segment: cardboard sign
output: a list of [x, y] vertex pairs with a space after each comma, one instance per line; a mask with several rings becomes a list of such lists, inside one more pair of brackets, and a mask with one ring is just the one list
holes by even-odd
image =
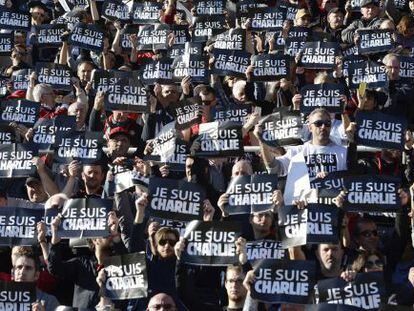
[[207, 60], [204, 56], [200, 56], [186, 53], [186, 54], [177, 57], [174, 61], [172, 65], [173, 73], [173, 81], [180, 82], [183, 78], [187, 76], [191, 76], [193, 82], [204, 83], [208, 83], [209, 75], [208, 64]]
[[314, 244], [324, 243], [328, 243], [337, 244], [339, 241], [339, 235], [340, 229], [338, 226], [338, 207], [330, 205], [316, 204], [312, 203], [307, 206], [308, 213], [307, 214], [307, 243]]
[[190, 41], [190, 35], [188, 29], [189, 28], [185, 25], [171, 25], [171, 30], [174, 36], [174, 42], [173, 44], [174, 46], [179, 45], [183, 45]]
[[259, 174], [260, 175], [239, 176], [232, 179], [229, 184], [226, 192], [229, 196], [229, 201], [224, 210], [230, 215], [239, 214], [247, 214], [274, 209], [274, 204], [272, 200], [272, 194], [277, 188], [277, 175]]
[[[137, 36], [139, 31], [139, 25], [133, 24], [126, 24], [122, 33], [121, 31], [121, 36], [120, 43], [119, 43], [121, 50], [125, 53], [129, 53], [130, 55], [132, 48], [132, 43], [130, 38], [132, 34], [133, 35]], [[137, 45], [138, 40], [137, 38], [134, 40]]]
[[93, 198], [82, 198], [80, 199], [70, 199], [65, 204], [62, 213], [63, 218], [61, 224], [58, 229], [59, 236], [63, 238], [81, 238], [102, 237], [106, 237], [109, 235], [108, 222], [108, 213], [111, 211], [113, 204], [112, 200]]
[[187, 242], [186, 248], [181, 257], [181, 261], [188, 264], [196, 265], [219, 266], [223, 266], [238, 263], [238, 258], [236, 251], [235, 242], [240, 235], [241, 231], [241, 227], [239, 223], [231, 222], [225, 222], [213, 221], [205, 222], [194, 220], [187, 224], [185, 235]]
[[307, 114], [311, 112], [317, 108], [324, 108], [331, 113], [342, 113], [344, 104], [345, 104], [342, 100], [341, 96], [345, 94], [345, 89], [342, 84], [334, 83], [323, 83], [321, 84], [312, 84], [304, 86], [300, 91], [302, 98], [300, 109], [303, 113]]
[[104, 34], [98, 25], [91, 24], [77, 23], [69, 37], [68, 44], [76, 46], [83, 49], [90, 50], [98, 52], [102, 52], [104, 45]]
[[175, 144], [175, 150], [173, 154], [168, 159], [168, 161], [164, 162], [164, 163], [168, 164], [170, 171], [175, 171], [184, 172], [185, 170], [185, 164], [187, 156], [188, 153], [189, 155], [189, 148], [188, 143], [180, 139], [176, 139]]
[[138, 37], [138, 44], [137, 49], [141, 51], [164, 50], [168, 50], [168, 36], [171, 32], [168, 25], [160, 24], [156, 24], [154, 25], [144, 25], [139, 28]]
[[162, 8], [162, 4], [160, 3], [150, 1], [138, 2], [134, 1], [131, 13], [131, 17], [134, 23], [139, 24], [147, 24], [158, 23], [160, 17], [159, 13]]
[[61, 37], [66, 30], [66, 25], [60, 24], [43, 24], [45, 25], [41, 25], [35, 26], [35, 34], [36, 32], [35, 40], [34, 44], [41, 46], [56, 45], [61, 45], [62, 43]]
[[172, 83], [173, 79], [172, 66], [172, 59], [162, 59], [157, 61], [153, 60], [146, 61], [141, 64], [140, 74], [139, 72], [140, 80], [146, 85], [154, 85], [155, 83], [164, 84], [168, 84]]
[[193, 22], [193, 28], [194, 28], [192, 36], [193, 42], [205, 42], [212, 37], [224, 31], [226, 25], [225, 16], [223, 15], [216, 15], [213, 20], [210, 16], [205, 15], [201, 16], [194, 17]]
[[167, 163], [170, 158], [173, 157], [175, 152], [177, 135], [175, 127], [175, 122], [171, 122], [163, 127], [162, 129], [154, 139], [152, 144], [153, 146], [153, 151], [151, 156], [157, 156], [161, 162]]
[[15, 142], [16, 142], [15, 132], [14, 128], [13, 128], [6, 124], [0, 124], [0, 145], [7, 144], [11, 144]]
[[300, 62], [300, 66], [310, 69], [328, 69], [332, 70], [335, 66], [335, 59], [339, 52], [340, 47], [338, 43], [330, 42], [307, 42], [303, 47]]
[[196, 0], [194, 1], [194, 5], [195, 11], [197, 16], [204, 15], [223, 15], [225, 14], [226, 6], [226, 1], [222, 0]]
[[13, 207], [2, 207], [0, 210], [0, 246], [8, 246], [23, 245], [30, 246], [37, 243], [37, 232], [36, 227], [38, 222], [41, 221], [44, 211], [32, 209]]
[[400, 187], [401, 180], [395, 177], [383, 175], [359, 175], [345, 178], [345, 187], [348, 192], [344, 207], [346, 211], [350, 211], [365, 212], [369, 211], [390, 212], [394, 211], [400, 207], [400, 199], [398, 194], [398, 190]]
[[103, 3], [101, 13], [102, 11], [102, 16], [108, 19], [109, 20], [113, 21], [120, 20], [118, 21], [128, 22], [130, 19], [130, 14], [128, 5], [127, 5], [121, 2], [123, 1], [117, 0], [107, 0]]
[[199, 131], [201, 149], [196, 153], [197, 156], [212, 157], [217, 157], [236, 156], [244, 154], [244, 151], [242, 137], [242, 128], [241, 124], [230, 121], [222, 122], [213, 122], [200, 124]]
[[57, 133], [55, 144], [55, 160], [59, 163], [69, 163], [74, 160], [80, 161], [84, 164], [92, 164], [98, 162], [102, 157], [102, 132], [83, 132], [73, 131], [75, 132], [63, 133]]
[[7, 100], [1, 102], [1, 108], [0, 123], [7, 124], [14, 122], [24, 125], [28, 127], [32, 127], [36, 122], [38, 118], [40, 109], [40, 105], [39, 103], [23, 99], [18, 100]]
[[36, 300], [36, 282], [22, 282], [0, 281], [0, 291], [3, 295], [0, 295], [0, 306], [2, 310], [16, 310], [14, 311], [32, 310], [32, 305]]
[[289, 57], [281, 54], [263, 54], [251, 56], [251, 63], [254, 68], [251, 77], [251, 81], [273, 81], [282, 78], [287, 77], [290, 73], [290, 62]]
[[150, 178], [149, 187], [149, 195], [151, 199], [149, 206], [151, 209], [151, 215], [157, 217], [168, 219], [172, 219], [184, 221], [198, 220], [202, 219], [203, 211], [203, 201], [205, 200], [206, 196], [204, 189], [197, 184], [178, 180], [162, 178]]
[[258, 260], [269, 259], [288, 259], [288, 253], [287, 249], [283, 248], [282, 243], [280, 242], [269, 240], [257, 240], [259, 241], [247, 242], [246, 245], [246, 250], [248, 261], [253, 262]]
[[71, 71], [69, 67], [52, 63], [36, 63], [36, 70], [38, 83], [43, 83], [51, 85], [55, 89], [68, 91], [72, 90], [73, 84], [71, 80]]
[[339, 171], [335, 172], [331, 172], [324, 178], [316, 178], [310, 182], [313, 189], [317, 189], [318, 193], [318, 202], [321, 204], [333, 204], [332, 199], [339, 195], [341, 191], [345, 188], [345, 182], [344, 180], [347, 173], [349, 172], [345, 171]]
[[367, 112], [359, 111], [356, 115], [355, 120], [357, 124], [356, 143], [360, 145], [368, 146], [377, 148], [378, 147], [390, 149], [394, 149], [403, 150], [405, 141], [405, 133], [407, 129], [407, 120], [404, 118], [393, 116], [379, 112]]
[[281, 260], [267, 259], [259, 262], [255, 268], [255, 272], [256, 280], [252, 286], [250, 294], [253, 299], [268, 303], [285, 303], [304, 304], [308, 303], [313, 292], [313, 288], [315, 281], [315, 264], [313, 261], [297, 260]]
[[132, 78], [128, 79], [124, 78], [125, 79], [121, 79], [114, 84], [110, 92], [106, 92], [104, 100], [105, 104], [105, 110], [118, 110], [122, 111], [144, 113], [149, 111], [149, 101], [146, 87], [141, 84], [138, 79]]
[[318, 299], [319, 302], [327, 302], [331, 304], [339, 304], [355, 306], [365, 310], [378, 310], [383, 297], [385, 297], [385, 287], [382, 272], [371, 272], [367, 273], [358, 273], [353, 282], [347, 282], [343, 279], [339, 277], [319, 281], [317, 285]]
[[5, 178], [28, 177], [36, 171], [36, 167], [34, 166], [33, 161], [34, 157], [38, 156], [38, 149], [30, 143], [15, 144], [0, 145], [0, 178]]
[[74, 131], [76, 128], [76, 117], [74, 116], [59, 115], [52, 119], [41, 119], [33, 126], [34, 134], [32, 138], [33, 143], [34, 143], [38, 146], [40, 150], [51, 150], [53, 145], [55, 144], [56, 137], [56, 133], [59, 132], [61, 133]]
[[361, 55], [372, 54], [384, 52], [387, 52], [394, 48], [394, 44], [392, 38], [392, 34], [389, 30], [381, 29], [359, 29], [358, 32], [360, 39], [358, 43], [358, 53]]
[[295, 26], [289, 30], [288, 36], [285, 40], [285, 44], [284, 51], [285, 55], [290, 55], [288, 56], [294, 57], [300, 52], [301, 52], [306, 43], [307, 38], [309, 34], [309, 29], [305, 27]]
[[359, 87], [360, 83], [367, 83], [367, 87], [371, 89], [380, 88], [386, 87], [388, 83], [388, 78], [385, 66], [381, 64], [375, 62], [369, 61], [364, 61], [366, 62], [361, 62], [349, 64], [348, 73], [348, 87], [355, 90]]
[[252, 105], [238, 104], [235, 103], [225, 107], [223, 106], [217, 106], [213, 107], [212, 112], [212, 119], [215, 121], [222, 121], [220, 122], [228, 121], [239, 122], [243, 124], [247, 121], [248, 116], [252, 113]]
[[4, 7], [0, 7], [0, 29], [18, 30], [25, 31], [29, 32], [31, 28], [31, 17], [28, 13], [16, 11], [11, 10]]
[[267, 145], [273, 147], [302, 144], [302, 119], [300, 113], [296, 112], [292, 112], [281, 110], [263, 118], [259, 123], [261, 126], [262, 132], [261, 130], [260, 140]]
[[236, 51], [218, 50], [213, 53], [215, 58], [212, 73], [220, 76], [224, 76], [228, 75], [238, 77], [246, 77], [245, 73], [247, 68], [250, 64], [250, 59], [251, 55], [249, 53], [242, 51]]
[[300, 210], [294, 205], [286, 205], [279, 209], [278, 215], [279, 217], [278, 224], [279, 232], [282, 242], [284, 248], [293, 247], [302, 245], [306, 245], [307, 241], [307, 210], [305, 209]]
[[251, 18], [251, 30], [253, 31], [274, 30], [282, 28], [286, 15], [286, 11], [280, 8], [274, 7], [267, 7], [265, 8], [258, 8], [250, 11], [248, 14]]
[[176, 121], [175, 124], [177, 129], [185, 129], [190, 127], [195, 124], [200, 123], [201, 119], [200, 108], [200, 104], [192, 100], [188, 99], [189, 100], [183, 100], [172, 106], [173, 110], [173, 114]]
[[14, 91], [22, 90], [25, 91], [28, 89], [29, 82], [30, 80], [30, 76], [33, 70], [29, 69], [19, 69], [21, 70], [13, 71], [11, 79], [12, 83], [12, 87]]
[[361, 1], [363, 0], [351, 0], [350, 2], [351, 8], [353, 12], [357, 12], [360, 13], [361, 7]]
[[246, 42], [246, 32], [244, 29], [238, 28], [233, 28], [225, 32], [218, 34], [214, 43], [214, 49], [243, 51], [245, 50]]
[[14, 38], [13, 33], [1, 33], [0, 36], [0, 55], [3, 56], [10, 56], [14, 43]]
[[403, 56], [399, 56], [398, 58], [400, 62], [400, 70], [399, 74], [400, 78], [404, 81], [411, 82], [414, 77], [414, 59], [411, 57]]
[[147, 297], [148, 281], [147, 277], [146, 258], [145, 253], [133, 253], [117, 256], [112, 256], [105, 259], [104, 262], [105, 270], [107, 278], [101, 291], [105, 297], [107, 297], [113, 300], [123, 300]]
[[112, 92], [113, 89], [116, 84], [122, 79], [128, 78], [132, 77], [132, 73], [123, 71], [111, 70], [112, 71], [102, 70], [98, 69], [93, 71], [92, 79], [93, 83], [93, 87], [95, 91], [100, 92]]

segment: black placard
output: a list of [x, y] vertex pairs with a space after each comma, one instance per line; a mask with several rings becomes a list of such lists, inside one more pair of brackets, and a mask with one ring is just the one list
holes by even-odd
[[58, 229], [58, 235], [63, 238], [79, 238], [102, 237], [106, 237], [109, 235], [108, 222], [108, 213], [112, 210], [113, 200], [93, 198], [80, 198], [78, 199], [70, 199], [65, 204], [62, 213], [63, 218]]
[[150, 178], [149, 189], [149, 195], [151, 199], [149, 206], [151, 209], [151, 215], [162, 218], [186, 221], [201, 219], [203, 214], [203, 202], [206, 195], [204, 189], [197, 184], [179, 180], [160, 178]]
[[301, 52], [300, 66], [310, 69], [333, 69], [335, 66], [335, 59], [339, 52], [340, 47], [338, 43], [332, 42], [307, 42], [303, 47], [302, 54]]
[[379, 148], [396, 149], [401, 150], [404, 148], [405, 138], [405, 133], [407, 129], [407, 119], [401, 117], [393, 116], [379, 112], [367, 112], [359, 111], [356, 115], [355, 120], [357, 124], [356, 139], [356, 144]]
[[61, 37], [66, 30], [66, 25], [62, 24], [43, 24], [45, 25], [41, 25], [35, 26], [35, 32], [36, 34], [34, 44], [41, 46], [58, 45], [62, 44], [62, 42]]
[[398, 190], [400, 186], [401, 180], [395, 177], [383, 175], [359, 175], [355, 176], [352, 176], [345, 178], [345, 187], [347, 190], [347, 198], [344, 204], [345, 211], [370, 212], [392, 212], [400, 207], [400, 199], [398, 194]]
[[[366, 61], [366, 57], [365, 56], [361, 56], [352, 54], [348, 56], [345, 56], [343, 59], [343, 75], [346, 77], [350, 76], [349, 75], [348, 71], [351, 64], [358, 63], [363, 63]], [[357, 53], [355, 50], [353, 53]]]
[[145, 253], [132, 253], [118, 256], [107, 257], [104, 261], [105, 271], [107, 277], [101, 291], [104, 295], [112, 300], [121, 300], [142, 298], [147, 297], [148, 281], [147, 277], [146, 258]]
[[11, 79], [12, 83], [12, 87], [14, 91], [21, 90], [27, 91], [29, 83], [30, 79], [30, 74], [31, 76], [32, 70], [30, 69], [22, 69], [14, 71], [13, 71]]
[[169, 159], [174, 156], [176, 148], [176, 143], [177, 135], [174, 122], [172, 122], [164, 126], [154, 139], [152, 143], [153, 149], [151, 156], [157, 156], [157, 160], [158, 160], [164, 163], [168, 163]]
[[361, 311], [361, 309], [360, 308], [348, 305], [342, 305], [326, 303], [318, 303], [320, 304], [311, 305], [307, 305], [305, 309], [305, 311]]
[[257, 240], [259, 241], [247, 242], [246, 247], [247, 259], [252, 262], [254, 261], [266, 259], [288, 259], [288, 253], [287, 249], [283, 247], [281, 242], [270, 240]]
[[132, 77], [132, 73], [130, 72], [111, 70], [112, 71], [102, 70], [95, 70], [93, 73], [93, 78], [92, 76], [94, 90], [101, 92], [112, 92], [113, 89], [116, 84], [122, 79], [128, 78]]
[[302, 144], [302, 120], [301, 116], [299, 112], [293, 112], [281, 110], [265, 117], [259, 122], [261, 129], [260, 140], [264, 143], [268, 145], [273, 147]]
[[360, 83], [367, 82], [367, 87], [371, 89], [386, 87], [388, 83], [388, 78], [385, 66], [381, 64], [375, 62], [369, 61], [354, 63], [349, 64], [348, 73], [348, 84], [350, 89], [358, 89]]
[[[139, 31], [139, 25], [133, 24], [126, 24], [122, 33], [121, 32], [120, 45], [121, 50], [125, 53], [131, 53], [132, 47], [132, 43], [130, 38], [132, 34], [133, 35], [137, 36]], [[138, 43], [138, 39], [136, 37], [135, 40], [134, 40], [136, 44]]]
[[358, 52], [360, 55], [373, 54], [383, 52], [387, 52], [391, 50], [394, 46], [392, 38], [392, 34], [389, 30], [383, 29], [358, 29], [359, 38], [358, 47]]
[[130, 19], [130, 14], [128, 5], [127, 5], [121, 2], [123, 1], [117, 0], [107, 0], [103, 3], [101, 13], [102, 11], [102, 16], [112, 21], [119, 20], [119, 21], [128, 22]]
[[13, 33], [1, 33], [0, 36], [0, 55], [3, 56], [10, 56], [14, 43], [14, 38]]
[[242, 124], [230, 121], [220, 122], [213, 122], [200, 124], [199, 131], [201, 149], [195, 154], [199, 156], [212, 157], [240, 156], [244, 154], [242, 131]]
[[190, 41], [190, 35], [188, 29], [189, 28], [185, 25], [172, 25], [171, 28], [171, 30], [174, 35], [174, 41], [173, 45], [181, 45], [185, 44]]
[[0, 281], [0, 291], [3, 295], [0, 295], [0, 305], [2, 310], [8, 310], [21, 311], [32, 310], [32, 305], [36, 300], [36, 282], [20, 282]]
[[309, 28], [297, 26], [293, 26], [289, 31], [288, 36], [285, 41], [284, 53], [289, 56], [294, 57], [300, 52], [305, 45], [307, 37], [308, 37], [310, 31]]
[[37, 123], [34, 126], [34, 132], [33, 136], [31, 140], [38, 146], [40, 150], [52, 150], [52, 146], [54, 145], [56, 138], [56, 132], [70, 132], [76, 130], [76, 117], [74, 116], [59, 115], [52, 119], [39, 119]]
[[152, 217], [154, 216], [150, 217], [149, 223], [152, 222], [157, 222], [160, 226], [161, 227], [166, 227], [174, 229], [178, 231], [181, 237], [185, 235], [185, 230], [187, 223], [186, 221], [175, 220], [159, 218], [160, 217]]
[[339, 304], [355, 306], [365, 310], [378, 310], [383, 297], [385, 297], [385, 287], [382, 272], [371, 272], [367, 273], [358, 273], [352, 282], [347, 282], [341, 277], [322, 280], [317, 283], [319, 302], [328, 302], [331, 304]]
[[239, 176], [232, 179], [229, 184], [226, 191], [229, 199], [228, 203], [225, 207], [225, 211], [230, 215], [237, 214], [247, 214], [274, 209], [272, 198], [273, 191], [277, 189], [277, 175], [259, 174], [260, 175]]
[[338, 196], [345, 186], [344, 176], [349, 173], [346, 171], [338, 171], [336, 172], [331, 172], [324, 178], [316, 178], [310, 182], [311, 188], [318, 189], [318, 202], [322, 204], [333, 204], [332, 199]]
[[176, 121], [175, 124], [177, 129], [185, 129], [190, 127], [193, 125], [201, 122], [200, 105], [196, 102], [190, 99], [179, 101], [176, 105], [172, 105], [173, 113], [174, 117]]
[[71, 71], [69, 67], [52, 63], [36, 63], [36, 70], [38, 83], [43, 83], [51, 85], [55, 89], [68, 91], [72, 90]]
[[39, 103], [23, 99], [17, 100], [7, 100], [1, 102], [1, 112], [0, 123], [7, 124], [14, 122], [24, 125], [28, 127], [32, 127], [36, 122], [39, 116], [40, 107]]
[[226, 5], [226, 1], [222, 0], [195, 0], [194, 3], [195, 11], [196, 15], [200, 16], [201, 15], [224, 15], [225, 13]]
[[225, 107], [223, 106], [217, 106], [213, 107], [212, 112], [212, 117], [214, 121], [228, 121], [239, 122], [243, 124], [247, 121], [248, 116], [252, 113], [252, 106], [245, 104], [239, 104], [233, 103]]
[[134, 1], [133, 7], [131, 13], [131, 17], [134, 23], [141, 24], [150, 24], [159, 22], [160, 17], [159, 13], [162, 8], [162, 4], [160, 3], [149, 1], [140, 2], [136, 2]]
[[313, 244], [326, 243], [338, 244], [339, 240], [338, 215], [338, 211], [337, 207], [332, 205], [314, 204], [308, 204], [307, 209], [307, 243]]
[[304, 304], [308, 303], [313, 292], [313, 287], [315, 283], [315, 264], [313, 261], [297, 260], [277, 260], [267, 259], [259, 262], [255, 268], [255, 272], [256, 280], [252, 286], [250, 294], [252, 298], [263, 302], [272, 303], [287, 303]]
[[122, 111], [143, 113], [148, 112], [149, 108], [149, 101], [146, 87], [141, 84], [138, 79], [134, 78], [127, 79], [125, 78], [120, 80], [115, 84], [114, 84], [110, 92], [106, 92], [104, 100], [105, 104], [105, 110], [118, 110]]
[[33, 164], [33, 160], [38, 154], [38, 150], [33, 144], [27, 143], [22, 144], [14, 144], [0, 145], [0, 178], [23, 177], [28, 177], [36, 171], [36, 168]]
[[102, 132], [83, 132], [73, 131], [75, 132], [63, 133], [57, 133], [55, 143], [55, 160], [59, 163], [69, 163], [74, 160], [80, 161], [84, 164], [90, 164], [97, 163], [102, 157]]
[[167, 163], [170, 171], [178, 171], [182, 172], [185, 171], [185, 164], [187, 156], [189, 152], [189, 148], [186, 142], [180, 139], [176, 139], [175, 144], [175, 149], [174, 154], [171, 155], [168, 159]]
[[403, 56], [399, 56], [400, 65], [400, 69], [399, 73], [400, 79], [407, 82], [411, 82], [414, 78], [414, 58], [412, 57]]
[[151, 60], [144, 62], [141, 65], [140, 73], [139, 73], [141, 81], [146, 85], [154, 85], [155, 83], [164, 84], [168, 84], [172, 83], [173, 79], [172, 66], [172, 59], [165, 59], [158, 60]]
[[3, 29], [17, 30], [26, 31], [30, 31], [31, 27], [31, 17], [28, 13], [6, 9], [5, 7], [0, 7], [0, 28]]
[[251, 76], [251, 81], [273, 81], [282, 78], [287, 77], [290, 73], [290, 62], [289, 57], [282, 54], [263, 54], [252, 56], [251, 61], [253, 68]]
[[283, 27], [283, 23], [286, 17], [286, 10], [281, 8], [273, 7], [268, 7], [264, 8], [259, 8], [251, 10], [248, 14], [250, 15], [251, 19], [251, 29], [254, 31], [275, 30], [279, 29]]
[[141, 51], [164, 50], [168, 50], [168, 36], [171, 32], [169, 26], [164, 24], [156, 24], [154, 25], [144, 25], [139, 28], [138, 37], [138, 44], [137, 49]]
[[246, 42], [246, 30], [239, 28], [233, 28], [217, 35], [215, 40], [214, 47], [215, 49], [228, 50], [234, 50], [243, 51], [245, 50]]
[[306, 114], [312, 112], [316, 108], [324, 108], [331, 113], [342, 113], [344, 104], [345, 104], [342, 100], [341, 95], [345, 95], [345, 89], [342, 84], [334, 83], [324, 83], [320, 84], [314, 84], [306, 85], [299, 91], [302, 97], [300, 111]]
[[298, 209], [296, 205], [286, 205], [279, 209], [278, 214], [278, 225], [279, 235], [282, 241], [284, 247], [293, 247], [302, 245], [306, 245], [307, 241], [307, 209]]
[[360, 13], [361, 7], [361, 1], [363, 0], [351, 0], [350, 3], [351, 8], [353, 12], [357, 12]]
[[218, 50], [213, 52], [215, 60], [214, 59], [213, 73], [222, 76], [230, 75], [231, 76], [242, 77], [246, 77], [245, 73], [247, 68], [250, 64], [250, 59], [251, 55], [249, 53], [242, 51], [236, 51]]
[[200, 16], [194, 17], [193, 22], [193, 29], [194, 27], [192, 38], [194, 42], [205, 42], [212, 37], [224, 31], [226, 25], [225, 16], [223, 15], [208, 16]]
[[15, 142], [16, 142], [15, 131], [12, 127], [6, 124], [0, 124], [0, 145], [7, 144], [11, 144]]
[[25, 245], [30, 246], [37, 242], [37, 232], [36, 227], [38, 222], [41, 221], [44, 211], [32, 209], [16, 207], [2, 207], [0, 210], [0, 245], [3, 246]]
[[174, 61], [172, 65], [173, 73], [173, 80], [177, 82], [181, 82], [183, 78], [190, 75], [193, 82], [204, 83], [208, 82], [209, 74], [208, 65], [206, 57], [187, 53], [177, 57]]
[[223, 266], [238, 263], [238, 258], [236, 250], [235, 242], [241, 233], [241, 227], [239, 223], [233, 222], [224, 222], [214, 221], [204, 222], [195, 220], [188, 223], [186, 228], [185, 235], [187, 242], [185, 250], [181, 256], [181, 261], [188, 264], [198, 265], [219, 266]]
[[0, 74], [0, 96], [3, 96], [7, 94], [8, 90], [8, 85], [11, 81], [10, 77], [4, 76]]
[[69, 37], [68, 43], [72, 45], [77, 46], [80, 48], [93, 51], [102, 52], [104, 47], [104, 34], [100, 27], [94, 24], [89, 24], [79, 23], [76, 24]]

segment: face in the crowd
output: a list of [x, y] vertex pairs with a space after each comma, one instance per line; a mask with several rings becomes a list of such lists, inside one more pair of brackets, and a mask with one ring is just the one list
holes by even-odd
[[319, 244], [317, 251], [317, 257], [319, 261], [322, 271], [326, 273], [336, 273], [340, 268], [343, 255], [343, 249], [339, 245], [331, 244]]
[[106, 238], [96, 238], [91, 240], [94, 246], [95, 250], [105, 251], [109, 251], [111, 247], [111, 243], [110, 239]]
[[339, 29], [342, 25], [343, 27], [344, 15], [342, 12], [337, 12], [329, 14], [328, 18], [328, 22], [331, 29]]
[[370, 222], [366, 223], [362, 223], [358, 225], [359, 227], [359, 234], [356, 238], [356, 241], [362, 250], [372, 251], [376, 250], [378, 246], [379, 238], [376, 224], [373, 222]]
[[330, 116], [323, 113], [318, 112], [311, 116], [309, 120], [309, 129], [312, 134], [312, 141], [314, 144], [321, 145], [326, 145], [330, 142], [329, 138], [331, 127], [331, 121]]
[[13, 269], [13, 278], [15, 282], [36, 282], [39, 276], [39, 272], [37, 271], [36, 271], [34, 259], [23, 256], [19, 256], [21, 257], [18, 257], [14, 264]]
[[158, 255], [162, 258], [169, 258], [173, 256], [174, 256], [174, 247], [177, 242], [177, 239], [175, 235], [171, 233], [168, 233], [162, 238], [157, 242], [157, 251]]
[[247, 98], [246, 97], [245, 87], [240, 86], [242, 85], [237, 84], [236, 83], [234, 87], [233, 85], [233, 89], [232, 92], [233, 96], [237, 101], [241, 102], [245, 102]]
[[188, 182], [197, 182], [197, 178], [195, 174], [193, 174], [193, 172], [192, 167], [194, 163], [194, 159], [192, 158], [188, 158], [187, 156], [186, 161], [186, 169], [185, 167], [186, 177]]
[[99, 165], [85, 165], [83, 168], [82, 175], [82, 179], [84, 182], [87, 189], [94, 191], [99, 189], [105, 176], [101, 166]]
[[306, 15], [296, 18], [295, 23], [296, 21], [296, 26], [304, 27], [308, 27], [310, 25], [311, 19], [310, 15]]
[[338, 1], [336, 0], [319, 0], [320, 4], [319, 7], [327, 12], [328, 12], [332, 9], [338, 7]]
[[246, 176], [251, 175], [253, 174], [251, 165], [246, 161], [239, 161], [234, 164], [232, 170], [232, 178], [240, 176]]
[[29, 201], [35, 203], [42, 203], [46, 201], [48, 197], [47, 193], [46, 193], [42, 184], [40, 181], [33, 181], [26, 185], [26, 188]]
[[163, 293], [160, 293], [151, 298], [148, 305], [147, 310], [148, 311], [161, 311], [159, 310], [166, 311], [173, 311], [177, 310], [176, 307], [174, 300], [168, 295]]
[[86, 85], [86, 83], [90, 81], [91, 77], [91, 73], [93, 69], [93, 67], [91, 64], [84, 62], [85, 63], [81, 63], [78, 68], [77, 71], [78, 78], [79, 78], [82, 85]]
[[113, 121], [119, 123], [127, 121], [128, 117], [128, 113], [124, 111], [113, 110]]
[[410, 0], [409, 3], [409, 7], [411, 12], [414, 12], [414, 0]]
[[373, 95], [367, 95], [363, 110], [367, 110], [369, 111], [374, 110], [376, 105], [375, 96]]
[[68, 115], [71, 116], [75, 116], [76, 118], [76, 122], [78, 129], [84, 125], [85, 123], [87, 113], [85, 105], [79, 102], [74, 102], [76, 103], [71, 104], [68, 109]]
[[369, 4], [361, 8], [361, 10], [362, 18], [365, 20], [371, 20], [379, 16], [379, 7], [373, 4]]
[[244, 275], [244, 274], [236, 270], [231, 270], [227, 271], [226, 276], [225, 286], [227, 293], [229, 301], [231, 301], [237, 303], [237, 302], [241, 302], [245, 299], [247, 292], [243, 285]]
[[364, 272], [379, 272], [383, 271], [384, 264], [382, 260], [376, 255], [370, 255], [366, 260], [364, 268]]
[[172, 104], [178, 102], [180, 95], [180, 94], [176, 86], [174, 85], [162, 85], [161, 91], [162, 101], [167, 104]]
[[56, 94], [54, 93], [53, 89], [46, 89], [42, 94], [40, 99], [42, 104], [43, 104], [49, 107], [54, 107], [55, 105]]
[[211, 106], [215, 106], [217, 102], [216, 97], [213, 93], [200, 93], [200, 97], [203, 105], [213, 107]]
[[397, 80], [399, 79], [400, 69], [400, 63], [397, 57], [392, 57], [390, 58], [389, 58], [385, 65], [389, 80]]
[[44, 22], [45, 18], [45, 12], [43, 8], [39, 7], [34, 7], [31, 12], [32, 20], [32, 25], [40, 25]]
[[119, 133], [114, 135], [109, 139], [108, 144], [109, 153], [113, 158], [126, 156], [129, 148], [130, 146], [130, 140], [128, 136], [123, 133]]
[[268, 235], [270, 232], [272, 225], [273, 221], [273, 217], [271, 212], [267, 211], [268, 212], [262, 212], [254, 213], [251, 215], [250, 222], [254, 232], [261, 235]]

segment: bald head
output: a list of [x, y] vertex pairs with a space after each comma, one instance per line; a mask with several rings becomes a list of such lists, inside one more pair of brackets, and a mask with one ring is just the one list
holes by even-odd
[[147, 311], [162, 310], [175, 311], [176, 309], [177, 311], [176, 306], [174, 301], [169, 295], [162, 293], [156, 295], [151, 298], [148, 304]]
[[246, 160], [239, 160], [239, 161], [235, 163], [232, 169], [232, 178], [239, 176], [251, 175], [253, 174], [253, 170], [250, 162]]

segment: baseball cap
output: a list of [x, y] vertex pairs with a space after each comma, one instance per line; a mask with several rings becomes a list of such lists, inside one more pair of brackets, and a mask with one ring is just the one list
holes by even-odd
[[105, 134], [106, 139], [108, 140], [116, 136], [117, 135], [121, 134], [126, 135], [130, 140], [130, 134], [128, 130], [125, 127], [119, 126], [115, 127], [109, 128], [108, 129]]
[[360, 6], [361, 8], [368, 5], [373, 4], [377, 6], [379, 6], [379, 1], [377, 0], [362, 0], [360, 4]]

